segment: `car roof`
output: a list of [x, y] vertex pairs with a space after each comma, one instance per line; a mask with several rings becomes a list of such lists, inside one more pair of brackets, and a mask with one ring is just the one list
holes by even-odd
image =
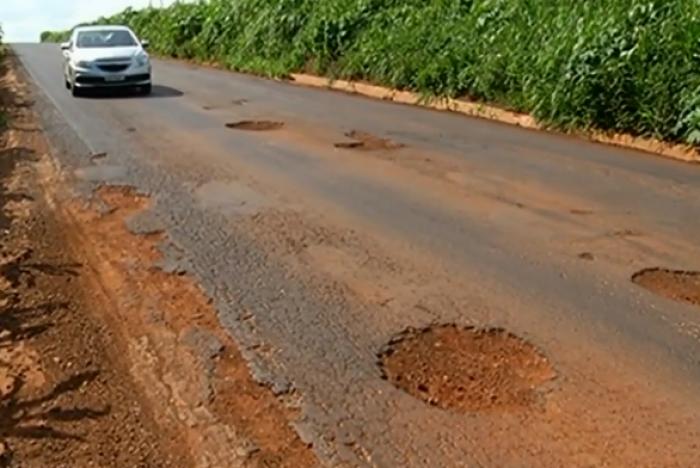
[[95, 25], [93, 26], [79, 26], [74, 29], [75, 32], [93, 31], [110, 30], [114, 30], [131, 31], [131, 29], [126, 26], [116, 25]]

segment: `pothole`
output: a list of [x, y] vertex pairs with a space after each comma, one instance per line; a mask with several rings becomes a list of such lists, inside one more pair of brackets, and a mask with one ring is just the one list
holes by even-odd
[[335, 148], [348, 149], [354, 149], [371, 151], [378, 150], [390, 150], [402, 148], [404, 145], [385, 138], [381, 138], [365, 132], [353, 131], [344, 134], [353, 141], [335, 143]]
[[268, 131], [280, 129], [284, 126], [284, 122], [262, 120], [258, 121], [248, 120], [243, 120], [245, 121], [234, 122], [226, 124], [226, 127], [230, 129], [242, 130], [251, 131]]
[[700, 272], [692, 271], [671, 270], [659, 268], [651, 268], [639, 272], [632, 276], [632, 282], [644, 288], [661, 296], [678, 301], [685, 302], [695, 305], [700, 305]]
[[578, 258], [584, 260], [591, 261], [595, 260], [595, 257], [593, 253], [589, 252], [583, 252], [578, 255]]
[[502, 409], [521, 409], [529, 407], [537, 403], [541, 395], [542, 386], [556, 377], [556, 373], [546, 357], [532, 344], [502, 329], [479, 329], [471, 327], [463, 328], [453, 325], [446, 325], [417, 330], [410, 330], [393, 339], [379, 357], [384, 378], [405, 392], [433, 406], [464, 412], [472, 412]]
[[592, 210], [584, 209], [573, 209], [569, 210], [571, 214], [581, 216], [588, 216], [594, 214]]

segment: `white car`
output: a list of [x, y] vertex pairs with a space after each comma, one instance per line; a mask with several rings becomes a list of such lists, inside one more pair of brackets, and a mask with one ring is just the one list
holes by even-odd
[[152, 88], [150, 59], [145, 49], [148, 45], [147, 41], [140, 41], [130, 28], [123, 26], [91, 26], [74, 28], [69, 42], [61, 44], [64, 57], [64, 76], [66, 87], [71, 90], [74, 96], [78, 96], [85, 90], [90, 88], [123, 87], [137, 88], [144, 94], [150, 94]]

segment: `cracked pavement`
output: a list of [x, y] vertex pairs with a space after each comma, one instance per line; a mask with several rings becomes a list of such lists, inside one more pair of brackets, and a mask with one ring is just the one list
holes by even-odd
[[[56, 45], [13, 45], [36, 86], [36, 100], [58, 164], [78, 195], [89, 199], [97, 185], [127, 185], [152, 198], [152, 209], [127, 223], [132, 233], [166, 232], [164, 271], [191, 274], [215, 305], [221, 326], [236, 340], [256, 379], [280, 396], [293, 395], [301, 411], [291, 424], [327, 466], [691, 466], [700, 456], [699, 309], [662, 298], [631, 283], [630, 276], [647, 267], [700, 270], [700, 171], [699, 167], [566, 137], [529, 131], [494, 123], [183, 64], [156, 61], [154, 95], [149, 98], [108, 95], [75, 100], [64, 88]], [[431, 407], [383, 381], [377, 355], [390, 340], [407, 329], [447, 323], [483, 327], [501, 327], [534, 344], [547, 356], [558, 374], [538, 406], [522, 410], [455, 413]], [[284, 122], [284, 127], [259, 132], [225, 127], [228, 122], [248, 121]], [[375, 136], [383, 145], [342, 145], [353, 131]]]

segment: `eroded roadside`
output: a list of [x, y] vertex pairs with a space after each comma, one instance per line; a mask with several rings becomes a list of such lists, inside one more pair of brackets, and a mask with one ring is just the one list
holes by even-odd
[[0, 156], [3, 245], [0, 271], [3, 285], [0, 308], [0, 458], [7, 466], [314, 466], [316, 462], [312, 452], [288, 425], [294, 414], [294, 395], [286, 395], [282, 401], [252, 379], [235, 343], [219, 327], [209, 300], [188, 277], [159, 268], [159, 245], [166, 237], [156, 229], [133, 234], [124, 223], [148, 207], [149, 199], [128, 187], [101, 187], [87, 203], [73, 196], [53, 161], [15, 62], [10, 58], [2, 64], [2, 105], [11, 118], [10, 127], [2, 132]]
[[138, 398], [138, 393], [123, 364], [118, 359], [116, 337], [91, 309], [83, 282], [88, 267], [67, 247], [61, 221], [45, 196], [43, 176], [49, 164], [47, 148], [31, 109], [31, 101], [10, 64], [10, 59], [0, 64], [2, 110], [8, 115], [8, 122], [0, 137], [0, 164], [2, 216], [2, 238], [0, 324], [0, 436], [2, 440], [2, 463], [9, 466], [184, 466], [182, 460], [186, 455], [162, 437], [145, 402]]

